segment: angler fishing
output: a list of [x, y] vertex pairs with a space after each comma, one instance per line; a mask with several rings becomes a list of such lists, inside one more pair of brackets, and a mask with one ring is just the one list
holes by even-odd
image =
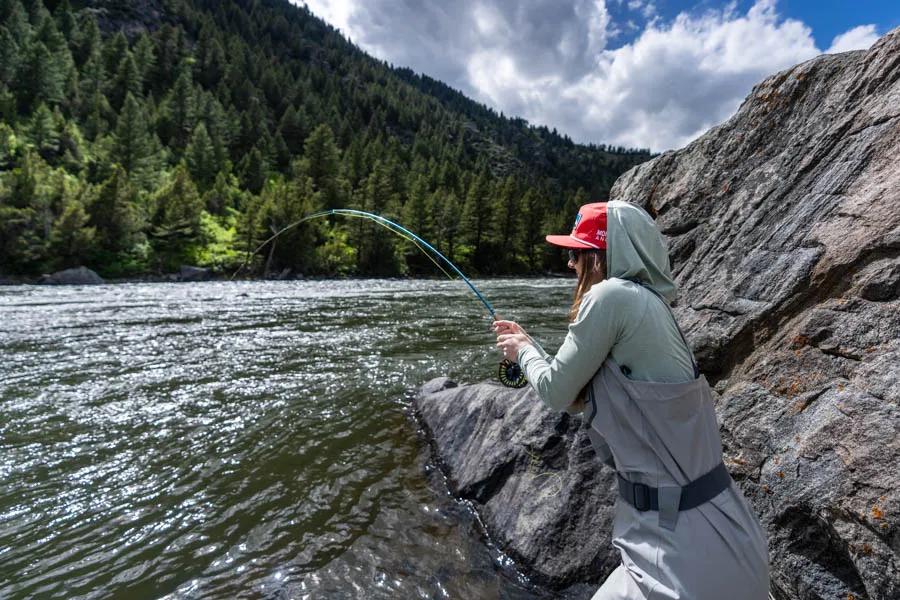
[[[496, 312], [492, 305], [461, 270], [451, 261], [432, 245], [413, 232], [395, 222], [374, 213], [352, 209], [329, 209], [310, 214], [280, 229], [264, 241], [248, 255], [244, 262], [230, 278], [232, 280], [247, 266], [252, 258], [268, 244], [286, 232], [310, 220], [335, 215], [341, 215], [349, 217], [368, 219], [411, 242], [430, 259], [433, 264], [451, 280], [455, 280], [452, 274], [438, 262], [438, 259], [460, 277], [486, 308], [493, 322], [498, 320]], [[509, 359], [504, 359], [498, 366], [498, 379], [505, 387], [522, 388], [529, 382], [519, 364]]]

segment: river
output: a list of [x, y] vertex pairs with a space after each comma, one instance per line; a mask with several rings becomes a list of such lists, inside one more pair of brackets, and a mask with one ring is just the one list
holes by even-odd
[[[85, 287], [0, 286], [0, 598], [502, 598], [557, 598], [553, 592], [534, 588], [484, 536], [472, 511], [450, 497], [411, 415], [411, 393], [432, 377], [447, 375], [462, 383], [494, 378], [498, 357], [486, 310], [462, 282], [430, 280], [345, 280], [278, 282], [216, 282], [185, 284], [126, 284]], [[475, 282], [502, 316], [516, 318], [552, 350], [562, 341], [573, 279], [502, 279]]]

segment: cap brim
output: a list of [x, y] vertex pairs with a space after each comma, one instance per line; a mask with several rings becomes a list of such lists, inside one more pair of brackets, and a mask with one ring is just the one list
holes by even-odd
[[568, 235], [547, 235], [545, 238], [548, 243], [565, 248], [576, 249], [596, 249], [596, 247]]

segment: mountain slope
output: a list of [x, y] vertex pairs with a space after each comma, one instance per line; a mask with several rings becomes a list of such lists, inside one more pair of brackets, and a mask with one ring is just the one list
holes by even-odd
[[[0, 234], [0, 268], [11, 273], [88, 263], [111, 275], [170, 269], [185, 261], [227, 269], [241, 262], [242, 254], [304, 212], [323, 207], [350, 206], [398, 217], [464, 266], [484, 273], [527, 272], [561, 265], [557, 256], [545, 252], [540, 233], [566, 226], [577, 204], [606, 195], [617, 174], [650, 157], [647, 152], [578, 145], [553, 132], [498, 115], [438, 82], [369, 57], [312, 14], [283, 0], [152, 0], [27, 3], [5, 0], [0, 5], [0, 50], [6, 66], [0, 74], [0, 174], [8, 190], [0, 194], [0, 209], [10, 215]], [[381, 274], [427, 271], [421, 256], [368, 227], [324, 222], [295, 231], [263, 249], [255, 265], [267, 271]], [[69, 190], [59, 181], [75, 179]]]

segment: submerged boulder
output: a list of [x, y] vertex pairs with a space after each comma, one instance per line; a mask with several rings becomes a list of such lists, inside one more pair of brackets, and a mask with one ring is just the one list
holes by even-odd
[[[773, 596], [777, 599], [890, 599], [900, 597], [900, 305], [900, 29], [896, 29], [865, 51], [824, 55], [777, 74], [757, 85], [733, 117], [680, 150], [666, 153], [625, 173], [614, 185], [610, 198], [634, 202], [648, 209], [666, 235], [680, 292], [675, 309], [708, 379], [714, 384], [727, 466], [760, 517], [768, 534]], [[481, 384], [419, 395], [416, 404], [453, 491], [478, 509], [488, 534], [527, 571], [551, 583], [601, 580], [618, 559], [610, 554], [611, 475], [593, 464], [574, 418], [548, 413], [530, 393]], [[537, 453], [542, 479], [559, 478], [559, 495], [550, 495], [524, 475], [532, 454]]]
[[41, 285], [91, 285], [104, 284], [105, 282], [97, 273], [90, 269], [80, 266], [80, 267], [68, 269], [51, 274], [42, 276], [37, 283]]

